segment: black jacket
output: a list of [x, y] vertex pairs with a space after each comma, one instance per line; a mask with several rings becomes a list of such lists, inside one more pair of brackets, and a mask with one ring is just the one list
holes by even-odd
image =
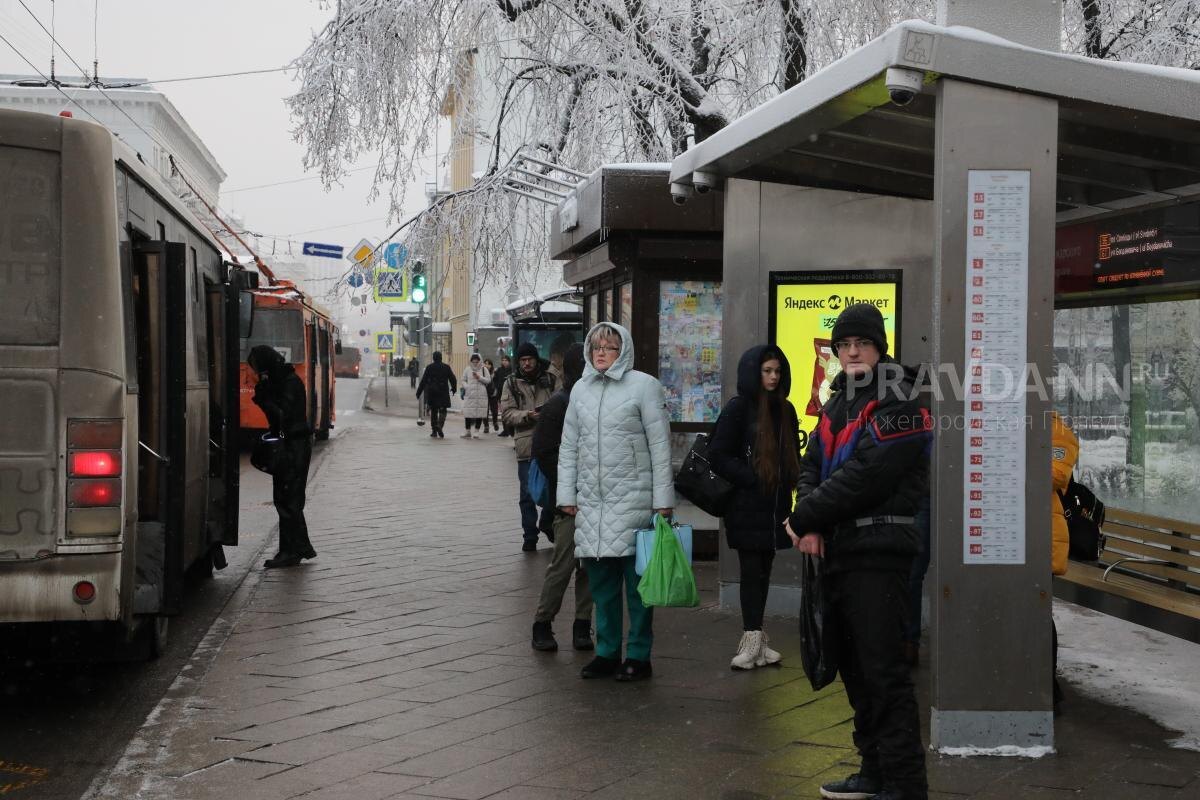
[[[752, 464], [752, 454], [758, 428], [758, 397], [762, 387], [760, 359], [765, 346], [757, 346], [744, 353], [738, 364], [737, 394], [724, 407], [712, 434], [708, 453], [713, 471], [736, 485], [737, 491], [724, 518], [727, 542], [731, 548], [754, 550], [787, 549], [792, 543], [782, 528], [791, 508], [792, 487], [782, 485], [768, 494], [762, 487]], [[781, 380], [775, 395], [779, 401], [770, 421], [781, 447], [785, 439], [799, 453], [799, 422], [794, 408], [787, 398], [791, 383], [790, 366], [785, 357], [781, 361]]]
[[833, 380], [833, 394], [822, 409], [820, 419], [802, 461], [796, 506], [788, 521], [796, 535], [819, 531], [825, 538], [825, 571], [834, 572], [858, 569], [885, 569], [908, 570], [919, 547], [920, 536], [912, 522], [882, 521], [883, 517], [914, 518], [920, 499], [927, 491], [931, 419], [917, 399], [911, 377], [899, 364], [884, 356], [867, 385], [849, 389], [845, 372]]
[[491, 382], [488, 386], [489, 395], [493, 396], [498, 399], [502, 393], [504, 383], [512, 373], [512, 369], [501, 366], [494, 371]]
[[570, 389], [564, 388], [555, 393], [542, 407], [533, 434], [531, 449], [531, 457], [537, 461], [539, 469], [546, 476], [550, 489], [550, 508], [556, 508], [557, 471], [559, 451], [566, 413], [569, 403]]
[[427, 366], [416, 389], [416, 396], [420, 397], [424, 394], [428, 406], [432, 409], [450, 408], [452, 395], [457, 390], [457, 380], [451, 367], [443, 362], [435, 361]]
[[312, 432], [307, 420], [306, 393], [304, 384], [291, 365], [287, 364], [277, 352], [266, 346], [254, 347], [257, 366], [267, 366], [255, 387], [253, 400], [264, 412], [271, 432], [294, 438], [306, 436]]

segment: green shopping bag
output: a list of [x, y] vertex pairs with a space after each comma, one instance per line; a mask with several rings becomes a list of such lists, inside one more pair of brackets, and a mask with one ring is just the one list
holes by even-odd
[[638, 585], [638, 591], [644, 604], [648, 607], [658, 606], [667, 607], [696, 607], [699, 603], [694, 577], [686, 555], [669, 522], [657, 513], [654, 520], [655, 531], [653, 552]]

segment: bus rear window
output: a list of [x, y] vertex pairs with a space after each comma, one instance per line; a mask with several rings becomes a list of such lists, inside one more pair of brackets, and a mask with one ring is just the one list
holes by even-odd
[[240, 340], [241, 348], [241, 361], [245, 362], [250, 350], [257, 345], [268, 345], [280, 352], [288, 363], [296, 364], [303, 363], [305, 358], [304, 325], [302, 313], [299, 309], [287, 309], [255, 307], [251, 338]]
[[54, 345], [58, 343], [60, 318], [61, 226], [60, 171], [60, 156], [56, 153], [24, 148], [0, 146], [0, 345]]

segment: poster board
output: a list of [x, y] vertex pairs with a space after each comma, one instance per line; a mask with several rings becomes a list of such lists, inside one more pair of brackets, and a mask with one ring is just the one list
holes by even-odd
[[790, 365], [792, 382], [789, 398], [798, 413], [804, 443], [817, 424], [821, 405], [828, 399], [830, 383], [841, 369], [830, 345], [833, 324], [842, 309], [857, 302], [868, 302], [878, 307], [883, 317], [891, 356], [897, 357], [900, 326], [901, 271], [897, 270], [827, 271], [770, 272], [769, 340], [783, 351]]
[[722, 346], [722, 285], [720, 281], [700, 280], [664, 280], [659, 282], [659, 332], [658, 358], [659, 378], [666, 394], [668, 417], [672, 423], [711, 423], [716, 421], [722, 406], [721, 381]]

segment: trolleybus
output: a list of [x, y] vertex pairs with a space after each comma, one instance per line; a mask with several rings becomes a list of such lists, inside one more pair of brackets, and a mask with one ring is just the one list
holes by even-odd
[[238, 543], [239, 455], [237, 448], [239, 321], [249, 326], [251, 308], [239, 299], [245, 273], [224, 263], [218, 243], [136, 153], [99, 125], [63, 117], [0, 109], [0, 424], [0, 622], [9, 633], [46, 622], [93, 633], [150, 629], [152, 644], [162, 645], [167, 617], [180, 611], [185, 571], [224, 565], [221, 546]]
[[329, 314], [290, 282], [281, 280], [271, 286], [254, 288], [250, 293], [253, 299], [254, 317], [250, 335], [240, 340], [240, 357], [241, 427], [247, 437], [265, 430], [268, 424], [263, 412], [253, 401], [254, 388], [258, 377], [245, 361], [252, 347], [265, 344], [275, 348], [296, 371], [306, 388], [306, 406], [309, 424], [318, 440], [328, 439], [335, 422], [335, 390], [334, 357], [341, 348], [338, 338], [338, 326], [331, 321]]

